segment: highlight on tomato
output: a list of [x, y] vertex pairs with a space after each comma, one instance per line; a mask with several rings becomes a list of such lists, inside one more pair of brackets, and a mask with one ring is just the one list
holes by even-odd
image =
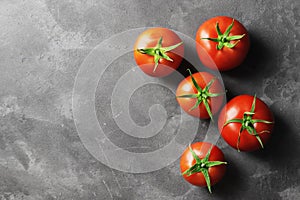
[[211, 194], [211, 186], [219, 182], [223, 177], [226, 171], [226, 164], [223, 152], [216, 146], [210, 143], [204, 142], [196, 142], [188, 147], [183, 153], [180, 160], [180, 168], [183, 178], [188, 182], [194, 185], [202, 187], [207, 187]]
[[205, 21], [198, 29], [196, 35], [196, 47], [198, 55], [202, 63], [207, 67], [211, 69], [216, 70], [223, 71], [230, 70], [240, 65], [245, 59], [250, 47], [250, 41], [248, 32], [244, 26], [237, 20], [230, 17], [224, 16], [218, 16]]
[[247, 95], [239, 95], [228, 102], [225, 106], [220, 113], [218, 123], [218, 127], [221, 134], [224, 140], [232, 147], [240, 151], [252, 151], [257, 150], [264, 147], [268, 140], [270, 139], [274, 124], [274, 118], [272, 113], [268, 106], [261, 100], [255, 96]]
[[201, 119], [205, 119], [210, 118], [213, 120], [213, 115], [218, 112], [222, 105], [224, 98], [225, 92], [220, 82], [217, 77], [207, 72], [199, 72], [192, 74], [190, 70], [188, 69], [190, 76], [186, 77], [185, 79], [181, 81], [177, 88], [176, 93], [177, 101], [184, 111], [193, 116]]
[[135, 43], [134, 48], [134, 57], [137, 64], [143, 72], [151, 76], [156, 77], [163, 77], [168, 75], [175, 71], [179, 66], [183, 58], [184, 54], [184, 46], [182, 41], [178, 35], [171, 30], [166, 28], [157, 27], [155, 28], [151, 28], [145, 31], [139, 35]]

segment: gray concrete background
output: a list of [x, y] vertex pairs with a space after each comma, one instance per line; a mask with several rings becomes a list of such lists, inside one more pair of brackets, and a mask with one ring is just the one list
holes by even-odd
[[[145, 199], [300, 199], [300, 162], [299, 158], [300, 126], [299, 35], [299, 1], [293, 0], [282, 1], [278, 0], [255, 1], [241, 0], [227, 1], [223, 0], [199, 1], [143, 1], [49, 0], [0, 0], [0, 7], [0, 125], [0, 199]], [[207, 19], [217, 15], [229, 15], [241, 21], [250, 32], [252, 47], [246, 60], [239, 68], [222, 74], [225, 85], [229, 91], [228, 98], [243, 93], [256, 94], [270, 106], [276, 118], [276, 127], [272, 138], [265, 150], [252, 153], [239, 153], [228, 147], [221, 138], [217, 144], [222, 148], [229, 163], [226, 175], [220, 183], [213, 187], [213, 194], [208, 194], [206, 189], [191, 186], [182, 179], [179, 172], [179, 161], [158, 171], [144, 174], [130, 174], [111, 169], [93, 158], [82, 144], [77, 134], [72, 115], [72, 90], [76, 74], [83, 60], [95, 46], [112, 35], [137, 27], [160, 26], [171, 28], [193, 37], [199, 25]], [[98, 118], [112, 123], [107, 127], [110, 140], [122, 148], [133, 151], [142, 152], [162, 147], [172, 139], [174, 132], [168, 130], [149, 141], [131, 138], [118, 131], [108, 131], [116, 129], [110, 117], [109, 98], [111, 86], [115, 81], [110, 78], [119, 76], [123, 69], [115, 69], [122, 61], [115, 61], [100, 80], [96, 95], [97, 114], [102, 113], [108, 118]], [[146, 112], [151, 104], [159, 99], [165, 103], [171, 122], [180, 109], [165, 88], [153, 85], [148, 85], [136, 91], [132, 98], [130, 111], [137, 124], [144, 125], [150, 122]], [[204, 139], [200, 132], [194, 140], [199, 141]], [[203, 122], [203, 129], [207, 128], [207, 122]], [[148, 99], [145, 104], [140, 103]]]

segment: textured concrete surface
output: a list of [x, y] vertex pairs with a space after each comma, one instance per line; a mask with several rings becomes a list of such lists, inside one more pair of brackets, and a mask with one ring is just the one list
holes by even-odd
[[[70, 0], [0, 0], [0, 125], [0, 199], [154, 199], [299, 199], [300, 193], [300, 94], [299, 45], [299, 0], [275, 0], [257, 1], [241, 0], [227, 1], [223, 0], [165, 1], [144, 0], [140, 1], [126, 0], [122, 1]], [[241, 21], [250, 32], [252, 47], [246, 60], [238, 69], [221, 74], [228, 92], [228, 98], [243, 93], [256, 94], [270, 106], [276, 117], [276, 127], [272, 138], [265, 150], [252, 153], [239, 153], [228, 147], [221, 138], [218, 143], [224, 152], [229, 163], [225, 178], [217, 185], [213, 187], [213, 194], [208, 194], [206, 189], [191, 186], [182, 179], [179, 173], [179, 160], [158, 171], [142, 174], [131, 174], [111, 169], [92, 157], [82, 144], [75, 127], [72, 112], [72, 91], [76, 74], [81, 64], [90, 51], [98, 44], [112, 35], [137, 27], [160, 26], [171, 28], [193, 37], [199, 25], [207, 19], [217, 15], [229, 15]], [[116, 61], [110, 67], [99, 82], [96, 95], [96, 105], [97, 113], [103, 113], [104, 118], [98, 120], [107, 124], [106, 129], [112, 142], [124, 149], [140, 152], [156, 149], [168, 143], [175, 132], [167, 128], [161, 133], [147, 141], [130, 137], [116, 130], [111, 115], [109, 95], [114, 83], [113, 77], [119, 76], [124, 68], [116, 70], [122, 63]], [[136, 91], [131, 100], [130, 111], [132, 118], [137, 124], [144, 125], [150, 122], [146, 110], [158, 100], [164, 101], [170, 121], [180, 111], [174, 99], [170, 98], [169, 91], [162, 87], [154, 85], [148, 85]], [[199, 133], [195, 140], [202, 140], [204, 136]], [[202, 128], [208, 128], [205, 121]]]

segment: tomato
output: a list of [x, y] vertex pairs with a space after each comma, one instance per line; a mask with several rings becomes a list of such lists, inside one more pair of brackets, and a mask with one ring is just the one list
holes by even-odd
[[210, 143], [202, 142], [198, 142], [189, 146], [183, 153], [180, 160], [180, 169], [184, 179], [190, 183], [197, 186], [203, 187], [207, 186], [210, 193], [211, 191], [211, 185], [213, 185], [220, 181], [224, 175], [226, 170], [224, 155], [222, 151], [216, 146]]
[[135, 43], [134, 48], [134, 57], [137, 64], [143, 72], [151, 76], [158, 77], [162, 77], [166, 76], [170, 74], [178, 68], [183, 58], [184, 54], [184, 47], [182, 41], [176, 33], [166, 28], [162, 28], [158, 27], [149, 29], [140, 34]]
[[242, 63], [246, 56], [248, 52], [250, 45], [249, 34], [245, 27], [238, 21], [230, 17], [222, 16], [218, 16], [205, 21], [198, 29], [196, 35], [196, 47], [198, 55], [203, 64], [209, 68], [216, 70], [224, 71], [232, 69], [238, 66]]
[[222, 110], [219, 117], [218, 124], [219, 130], [222, 136], [227, 143], [232, 147], [241, 151], [253, 151], [264, 147], [264, 145], [270, 138], [274, 123], [274, 118], [271, 111], [265, 103], [261, 100], [255, 96], [245, 95], [241, 95], [234, 98], [228, 102]]
[[184, 111], [193, 116], [198, 117], [202, 119], [212, 118], [215, 113], [219, 110], [222, 104], [224, 97], [224, 92], [223, 88], [221, 84], [217, 78], [211, 74], [207, 72], [198, 72], [193, 74], [189, 71], [191, 76], [186, 77], [178, 86], [176, 93], [178, 103]]

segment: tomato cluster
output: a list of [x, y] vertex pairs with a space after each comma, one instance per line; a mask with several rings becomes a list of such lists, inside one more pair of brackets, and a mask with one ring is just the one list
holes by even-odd
[[[274, 125], [274, 118], [268, 106], [261, 100], [255, 96], [247, 95], [239, 95], [228, 102], [222, 109], [218, 117], [218, 125], [219, 131], [224, 140], [232, 147], [240, 151], [253, 151], [264, 147], [264, 146], [269, 139]], [[250, 45], [249, 35], [245, 27], [238, 21], [230, 17], [223, 16], [219, 16], [210, 19], [203, 23], [198, 29], [196, 36], [196, 49], [200, 60], [207, 67], [213, 70], [225, 71], [230, 70], [240, 65], [245, 59], [249, 49]], [[158, 77], [163, 77], [168, 75], [175, 71], [180, 65], [183, 59], [184, 51], [184, 44], [178, 35], [174, 32], [166, 28], [151, 28], [142, 33], [137, 39], [134, 48], [134, 57], [137, 64], [143, 72], [151, 76]], [[206, 119], [210, 118], [213, 122], [213, 116], [219, 112], [223, 103], [225, 92], [218, 78], [212, 74], [207, 72], [199, 72], [193, 73], [188, 69], [189, 76], [180, 82], [177, 88], [176, 95], [176, 99], [184, 111], [193, 116], [202, 119]], [[194, 185], [201, 186], [207, 186], [210, 193], [211, 191], [211, 186], [220, 181], [225, 173], [226, 165], [224, 155], [218, 147], [212, 144], [204, 142], [197, 142], [189, 146], [183, 153], [180, 160], [180, 167], [183, 178]]]

